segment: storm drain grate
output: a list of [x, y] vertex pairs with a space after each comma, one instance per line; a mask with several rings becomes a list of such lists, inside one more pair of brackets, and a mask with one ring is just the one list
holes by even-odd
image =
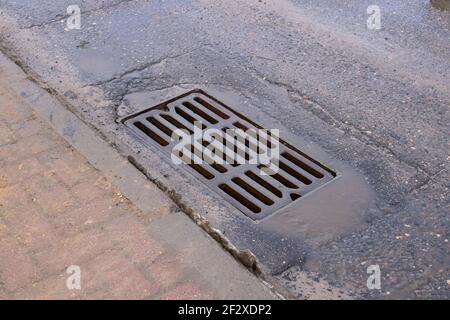
[[[280, 138], [277, 150], [279, 154], [278, 171], [270, 171], [266, 164], [257, 163], [249, 164], [249, 160], [261, 153], [275, 147], [270, 134], [264, 137], [258, 136], [258, 129], [264, 129], [257, 124], [201, 90], [194, 90], [159, 105], [128, 116], [121, 120], [145, 145], [158, 147], [165, 154], [172, 158], [173, 154], [184, 161], [183, 166], [253, 220], [260, 220], [302, 197], [336, 177], [335, 172]], [[176, 130], [181, 129], [188, 134], [192, 134], [196, 131], [194, 125], [196, 121], [201, 123], [201, 129], [216, 129], [224, 132], [233, 128], [238, 136], [245, 131], [251, 133], [244, 136], [245, 145], [237, 143], [237, 138], [231, 148], [224, 143], [224, 153], [220, 155], [229, 162], [217, 163], [213, 161], [194, 162], [185, 160], [195, 156], [196, 148], [200, 144], [207, 148], [210, 141], [204, 141], [201, 137], [197, 140], [198, 144], [186, 144], [184, 148], [174, 152], [179, 141], [172, 139]], [[231, 160], [228, 156], [230, 151], [240, 155], [248, 161], [246, 163]], [[267, 149], [265, 150], [257, 142], [265, 139]], [[267, 171], [268, 175], [260, 174]]]

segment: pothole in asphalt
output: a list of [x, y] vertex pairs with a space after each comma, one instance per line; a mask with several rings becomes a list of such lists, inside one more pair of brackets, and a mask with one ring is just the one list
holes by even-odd
[[191, 173], [247, 216], [256, 221], [267, 217], [294, 202], [301, 201], [304, 196], [336, 178], [337, 172], [302, 151], [300, 147], [290, 144], [278, 136], [277, 130], [267, 130], [248, 117], [241, 114], [205, 92], [197, 89], [150, 108], [142, 110], [121, 119], [121, 123], [130, 129], [143, 145], [152, 148], [157, 148], [170, 158], [174, 164], [180, 165]]

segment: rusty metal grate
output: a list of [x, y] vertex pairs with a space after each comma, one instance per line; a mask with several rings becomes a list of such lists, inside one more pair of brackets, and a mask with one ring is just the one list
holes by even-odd
[[[278, 210], [297, 200], [336, 177], [336, 172], [279, 138], [279, 170], [276, 174], [268, 175], [261, 175], [261, 170], [266, 170], [265, 166], [260, 164], [241, 164], [232, 162], [224, 164], [208, 163], [197, 164], [193, 163], [181, 164], [188, 170], [250, 218], [254, 220], [260, 220], [272, 214]], [[194, 90], [156, 106], [131, 115], [121, 120], [143, 143], [149, 146], [157, 147], [170, 157], [173, 153], [174, 147], [178, 142], [170, 138], [176, 129], [183, 129], [190, 133], [194, 133], [194, 121], [201, 121], [204, 129], [218, 129], [224, 131], [228, 129], [257, 130], [263, 128], [257, 124], [201, 90]], [[187, 150], [183, 149], [179, 154], [180, 158], [195, 151], [194, 145], [187, 145]], [[247, 148], [254, 140], [247, 136], [245, 142]], [[251, 153], [246, 151], [245, 156], [247, 160], [251, 157]], [[199, 141], [202, 145], [207, 146], [207, 142]], [[271, 148], [269, 140], [267, 146]], [[261, 152], [256, 148], [256, 152]]]

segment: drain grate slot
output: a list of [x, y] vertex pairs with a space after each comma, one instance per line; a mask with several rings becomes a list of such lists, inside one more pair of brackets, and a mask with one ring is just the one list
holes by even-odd
[[[209, 180], [214, 179], [215, 176], [210, 172], [203, 167], [203, 166], [196, 164], [189, 164], [190, 167], [194, 169], [194, 170], [200, 174], [205, 178]], [[187, 163], [187, 160], [186, 161]]]
[[302, 196], [300, 195], [295, 193], [291, 193], [290, 196], [292, 200], [293, 201], [294, 201], [300, 198]]
[[285, 152], [281, 154], [283, 157], [295, 165], [300, 168], [317, 178], [320, 179], [324, 177], [324, 175], [310, 166], [301, 161], [297, 158], [293, 156], [289, 153], [287, 152]]
[[311, 184], [313, 182], [301, 174], [297, 171], [293, 169], [281, 161], [279, 161], [279, 165], [280, 169], [297, 179], [299, 181], [307, 185]]
[[189, 102], [184, 102], [183, 105], [191, 111], [205, 120], [212, 124], [217, 124], [218, 122], [217, 120], [206, 112], [197, 107], [191, 103]]
[[[127, 117], [121, 121], [147, 146], [160, 148], [169, 158], [172, 154], [184, 161], [183, 166], [253, 220], [261, 220], [294, 201], [300, 201], [303, 196], [335, 178], [337, 173], [333, 170], [281, 139], [275, 140], [268, 131], [259, 131], [262, 127], [201, 90], [194, 90], [181, 96]], [[222, 134], [221, 139], [213, 137], [211, 141], [204, 140], [204, 136], [198, 137], [192, 134], [196, 130], [194, 124], [201, 122], [201, 130], [212, 129]], [[186, 144], [182, 149], [174, 150], [180, 139], [173, 133], [180, 129], [191, 135], [192, 141]], [[254, 161], [261, 155], [269, 156], [270, 162], [259, 163]], [[274, 160], [273, 153], [279, 147], [279, 161]], [[215, 150], [214, 154], [205, 154], [202, 149]], [[226, 163], [219, 163], [213, 159], [224, 159]], [[271, 170], [276, 163], [278, 170]]]
[[149, 137], [155, 141], [159, 144], [163, 146], [167, 146], [169, 143], [156, 133], [147, 126], [145, 125], [141, 122], [138, 122], [134, 123], [134, 126], [140, 130]]
[[282, 192], [271, 184], [271, 183], [268, 182], [261, 177], [257, 175], [251, 171], [248, 171], [244, 173], [250, 178], [266, 189], [273, 193], [273, 194], [279, 198], [282, 198]]
[[[273, 148], [272, 144], [271, 144], [270, 140], [266, 139], [267, 137], [261, 137], [254, 128], [250, 128], [246, 126], [239, 122], [236, 122], [232, 124], [237, 128], [247, 133], [251, 136], [252, 142], [257, 143], [257, 141], [260, 141], [263, 146], [267, 146], [269, 148]], [[268, 132], [268, 138], [270, 135]], [[266, 151], [264, 149], [262, 152]]]
[[270, 206], [274, 204], [274, 203], [271, 199], [267, 197], [249, 184], [242, 180], [241, 178], [236, 177], [231, 180], [235, 183], [235, 184], [244, 189], [245, 191], [253, 196], [266, 205]]
[[165, 133], [169, 138], [172, 136], [173, 130], [170, 129], [163, 124], [159, 121], [153, 117], [150, 117], [146, 119], [161, 131]]
[[195, 101], [203, 106], [212, 112], [220, 116], [221, 118], [226, 120], [230, 118], [227, 114], [221, 111], [210, 104], [201, 98], [199, 97], [197, 97], [193, 99]]
[[261, 208], [256, 205], [245, 197], [243, 195], [226, 184], [221, 184], [220, 183], [219, 188], [225, 192], [225, 193], [233, 198], [248, 209], [257, 214], [261, 212]]
[[182, 124], [178, 121], [169, 115], [165, 114], [161, 115], [161, 117], [173, 126], [178, 129], [180, 129], [185, 130], [189, 132], [189, 134], [193, 134], [193, 132], [189, 127]]

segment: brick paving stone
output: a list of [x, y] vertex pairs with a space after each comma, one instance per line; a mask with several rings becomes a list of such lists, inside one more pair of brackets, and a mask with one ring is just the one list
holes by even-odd
[[2, 95], [0, 97], [0, 104], [2, 108], [2, 119], [8, 123], [13, 124], [25, 121], [33, 117], [32, 113], [28, 111], [21, 108], [17, 108], [15, 104], [16, 100], [16, 97], [14, 97], [10, 94], [6, 92], [2, 91]]
[[85, 266], [81, 265], [82, 275], [82, 291], [86, 291], [90, 297], [100, 299], [108, 298], [111, 299], [143, 299], [148, 296], [154, 295], [159, 291], [158, 283], [153, 280], [148, 280], [131, 261], [114, 250], [99, 256], [92, 260]]
[[5, 214], [3, 219], [11, 236], [30, 250], [36, 250], [44, 247], [48, 247], [56, 241], [57, 237], [56, 233], [53, 227], [46, 217], [33, 207], [27, 210], [11, 210]]
[[69, 275], [64, 272], [64, 273], [49, 277], [45, 279], [31, 284], [14, 292], [12, 298], [16, 299], [39, 300], [56, 300], [79, 299], [85, 299], [88, 297], [82, 291], [77, 289], [69, 290], [66, 284], [67, 278]]
[[20, 160], [14, 163], [7, 165], [3, 166], [1, 171], [0, 176], [8, 180], [10, 184], [18, 183], [28, 179], [36, 175], [45, 173], [45, 168], [41, 162], [36, 158], [27, 158], [29, 159]]
[[74, 235], [97, 226], [103, 222], [107, 221], [119, 216], [121, 211], [116, 206], [112, 199], [99, 198], [97, 200], [81, 205], [81, 203], [73, 209], [70, 210], [62, 214], [55, 216], [52, 221], [56, 228], [62, 232], [66, 236]]
[[122, 249], [129, 259], [134, 263], [150, 263], [158, 258], [164, 251], [164, 247], [151, 237], [144, 225], [131, 216], [123, 216], [110, 222], [104, 226], [104, 232], [107, 233], [116, 248], [118, 247]]
[[10, 210], [26, 210], [26, 208], [30, 206], [33, 201], [33, 197], [22, 185], [18, 184], [13, 184], [7, 179], [2, 178], [1, 182], [0, 195], [0, 217]]
[[144, 269], [147, 274], [154, 276], [159, 285], [162, 290], [168, 290], [173, 288], [187, 280], [186, 274], [192, 275], [196, 273], [186, 268], [183, 271], [183, 262], [173, 256], [171, 256], [166, 253], [157, 258], [157, 260], [145, 265]]
[[38, 280], [41, 275], [41, 271], [38, 266], [30, 257], [26, 252], [26, 249], [22, 246], [14, 239], [11, 237], [0, 239], [0, 282], [4, 289], [10, 292]]
[[0, 290], [0, 300], [9, 300], [11, 299], [9, 295], [1, 289]]
[[179, 286], [159, 296], [155, 297], [156, 299], [163, 300], [208, 300], [216, 298], [213, 293], [203, 288], [200, 288], [194, 284], [190, 283], [186, 283]]
[[3, 121], [0, 121], [0, 146], [6, 145], [11, 143], [15, 141], [15, 137], [13, 133], [9, 128], [6, 123], [3, 123]]
[[77, 200], [83, 203], [86, 203], [94, 200], [98, 198], [103, 194], [99, 192], [100, 187], [94, 182], [94, 184], [92, 180], [87, 180], [89, 181], [84, 181], [79, 183], [72, 187], [72, 190]]
[[8, 228], [1, 218], [0, 219], [0, 239], [1, 239], [7, 236], [7, 232]]
[[49, 247], [33, 253], [32, 256], [42, 266], [46, 273], [46, 275], [57, 274], [71, 265], [76, 265], [94, 258], [106, 250], [114, 248], [111, 241], [105, 234], [101, 228], [89, 230], [71, 237], [63, 237]]
[[56, 178], [52, 176], [41, 176], [27, 181], [26, 188], [32, 196], [34, 201], [42, 208], [47, 215], [51, 216], [55, 216], [65, 211], [68, 211], [76, 206], [76, 201], [70, 191], [66, 189], [64, 185]]
[[16, 133], [18, 137], [22, 137], [23, 138], [33, 136], [48, 130], [43, 123], [39, 120], [33, 115], [29, 120], [21, 122], [14, 124], [11, 125], [12, 131], [13, 129]]
[[71, 149], [69, 149], [64, 153], [53, 154], [54, 158], [49, 161], [47, 165], [50, 170], [55, 173], [58, 178], [64, 183], [69, 186], [72, 186], [79, 182], [89, 178], [95, 171], [89, 165], [84, 158], [83, 158]]

